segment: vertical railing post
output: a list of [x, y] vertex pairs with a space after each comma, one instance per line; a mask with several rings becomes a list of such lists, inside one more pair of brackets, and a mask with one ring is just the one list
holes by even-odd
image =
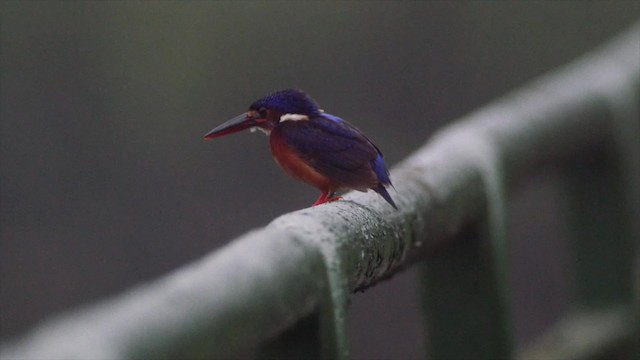
[[324, 359], [329, 360], [334, 359], [339, 360], [348, 358], [348, 344], [346, 330], [346, 308], [342, 306], [336, 306], [326, 301], [317, 310], [277, 337], [259, 347], [257, 359]]
[[505, 230], [506, 216], [504, 209], [505, 196], [502, 173], [498, 154], [487, 144], [480, 144], [479, 150], [486, 146], [483, 151], [478, 150], [477, 154], [486, 154], [474, 162], [481, 165], [481, 171], [485, 186], [486, 208], [483, 219], [470, 225], [423, 264], [423, 285], [427, 334], [427, 350], [429, 359], [505, 359], [512, 358], [514, 352], [510, 321], [510, 308], [508, 303], [506, 267], [506, 234]]
[[[635, 270], [640, 243], [640, 142], [637, 137], [640, 132], [640, 112], [637, 101], [640, 97], [637, 88], [623, 87], [615, 93], [603, 94], [608, 101], [611, 118], [611, 131], [601, 143], [595, 144], [591, 152], [581, 154], [579, 159], [574, 159], [565, 169], [565, 184], [567, 193], [575, 263], [577, 294], [577, 312], [596, 310], [603, 311], [616, 308], [631, 309], [630, 314], [636, 318], [636, 334], [630, 337], [618, 348], [623, 350], [623, 358], [638, 358], [640, 354], [640, 319], [638, 279]], [[606, 354], [607, 349], [600, 349]]]
[[350, 294], [346, 286], [347, 275], [340, 263], [334, 260], [335, 253], [331, 252], [328, 259], [332, 264], [328, 265], [328, 291], [327, 295], [320, 305], [320, 313], [321, 317], [320, 321], [321, 337], [321, 358], [327, 360], [345, 360], [349, 358], [349, 340], [347, 332], [347, 307]]
[[566, 191], [569, 197], [569, 219], [571, 226], [576, 272], [577, 300], [579, 306], [598, 307], [623, 304], [630, 304], [633, 296], [633, 274], [634, 244], [637, 240], [632, 239], [628, 218], [624, 215], [627, 202], [625, 188], [620, 182], [621, 178], [618, 163], [610, 154], [595, 150], [590, 154], [583, 154], [581, 160], [566, 169], [567, 187]]
[[608, 101], [611, 118], [611, 130], [600, 144], [596, 144], [590, 153], [584, 154], [567, 169], [566, 174], [573, 236], [576, 261], [579, 303], [584, 306], [603, 306], [617, 304], [633, 304], [635, 295], [635, 283], [634, 264], [640, 242], [640, 152], [640, 128], [639, 89], [630, 86], [621, 88], [614, 94], [604, 94]]
[[334, 261], [336, 254], [332, 251], [325, 251], [325, 272], [326, 276], [324, 290], [316, 309], [313, 313], [298, 322], [292, 327], [277, 337], [263, 344], [258, 350], [258, 359], [308, 359], [347, 360], [349, 352], [349, 345], [347, 333], [346, 314], [349, 294], [346, 287], [347, 274], [340, 265], [341, 261]]
[[291, 359], [308, 358], [312, 359], [317, 358], [321, 351], [320, 322], [320, 313], [317, 311], [300, 320], [293, 326], [275, 338], [262, 345], [258, 350], [258, 359]]

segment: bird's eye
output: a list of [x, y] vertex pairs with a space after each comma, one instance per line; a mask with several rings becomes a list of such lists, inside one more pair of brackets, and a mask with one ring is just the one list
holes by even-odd
[[268, 114], [268, 112], [266, 108], [263, 107], [259, 109], [258, 112], [259, 117], [262, 119], [266, 118]]

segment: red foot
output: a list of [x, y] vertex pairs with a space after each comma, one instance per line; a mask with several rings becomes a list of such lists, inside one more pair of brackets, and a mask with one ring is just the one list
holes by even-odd
[[333, 197], [332, 196], [336, 193], [334, 192], [323, 192], [319, 198], [317, 200], [312, 206], [315, 206], [334, 201], [341, 200], [342, 198], [341, 196]]

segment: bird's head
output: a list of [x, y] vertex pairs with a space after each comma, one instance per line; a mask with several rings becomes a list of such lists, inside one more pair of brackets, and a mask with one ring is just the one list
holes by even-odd
[[304, 92], [296, 89], [289, 89], [276, 92], [266, 96], [256, 101], [250, 106], [248, 111], [227, 121], [208, 132], [204, 138], [208, 140], [238, 132], [250, 128], [256, 128], [262, 130], [268, 134], [278, 123], [285, 121], [294, 121], [307, 120], [318, 115], [322, 112], [314, 100]]

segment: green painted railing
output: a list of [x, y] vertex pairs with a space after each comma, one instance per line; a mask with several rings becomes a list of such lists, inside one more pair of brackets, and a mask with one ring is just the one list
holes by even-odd
[[[3, 344], [0, 359], [55, 359], [212, 358], [244, 357], [348, 359], [349, 347], [345, 324], [348, 297], [413, 264], [422, 265], [429, 359], [555, 359], [640, 358], [640, 333], [638, 244], [640, 239], [640, 24], [601, 48], [487, 106], [439, 132], [431, 141], [393, 169], [399, 211], [395, 211], [377, 196], [357, 193], [346, 194], [345, 200], [284, 215], [267, 226], [244, 235], [218, 251], [171, 274], [100, 303], [59, 316], [40, 325], [21, 338]], [[511, 187], [519, 181], [552, 166], [561, 174], [572, 207], [573, 251], [577, 266], [578, 301], [575, 307], [528, 349], [514, 349], [506, 271], [505, 203]]]

